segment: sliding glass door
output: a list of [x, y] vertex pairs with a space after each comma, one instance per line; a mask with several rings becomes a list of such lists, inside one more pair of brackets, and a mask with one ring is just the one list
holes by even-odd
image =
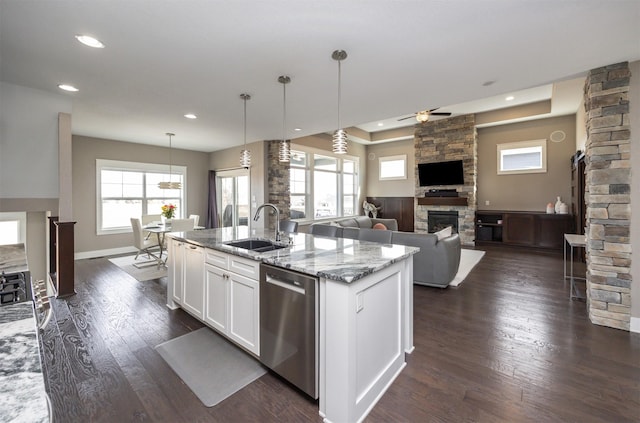
[[243, 169], [220, 171], [216, 173], [218, 198], [218, 208], [220, 215], [220, 227], [241, 226], [245, 226], [249, 225], [250, 202], [250, 179], [249, 170]]

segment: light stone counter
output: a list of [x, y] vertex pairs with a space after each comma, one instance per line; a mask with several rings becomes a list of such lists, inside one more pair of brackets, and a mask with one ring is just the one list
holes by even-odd
[[2, 410], [0, 414], [0, 422], [49, 422], [49, 411], [40, 358], [36, 325], [32, 302], [29, 301], [0, 307], [0, 385], [2, 392]]
[[420, 250], [415, 247], [367, 242], [342, 238], [334, 238], [315, 236], [303, 233], [284, 235], [282, 243], [286, 248], [261, 253], [233, 247], [223, 244], [226, 242], [250, 238], [255, 239], [274, 239], [273, 231], [258, 229], [250, 230], [245, 226], [240, 227], [203, 230], [180, 233], [172, 233], [168, 236], [196, 245], [221, 251], [256, 260], [272, 265], [331, 280], [350, 283], [406, 259]]
[[9, 273], [28, 271], [26, 252], [24, 244], [12, 244], [10, 245], [0, 245], [0, 272]]

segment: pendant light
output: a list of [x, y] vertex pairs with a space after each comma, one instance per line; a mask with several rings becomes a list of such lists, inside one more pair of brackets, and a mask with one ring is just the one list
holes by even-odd
[[181, 182], [171, 182], [172, 174], [172, 138], [176, 134], [167, 132], [166, 135], [169, 136], [169, 182], [163, 181], [158, 184], [158, 188], [163, 189], [181, 189], [182, 187]]
[[347, 58], [347, 52], [342, 50], [337, 50], [332, 53], [332, 58], [338, 62], [338, 129], [334, 132], [333, 137], [333, 152], [337, 154], [343, 154], [347, 153], [347, 133], [341, 128], [340, 115], [341, 91], [341, 61]]
[[246, 137], [246, 129], [247, 125], [246, 123], [247, 119], [246, 102], [252, 98], [249, 94], [242, 93], [244, 94], [240, 94], [240, 98], [243, 100], [244, 104], [244, 148], [241, 152], [240, 159], [240, 165], [244, 168], [248, 169], [251, 164], [251, 154], [249, 150], [247, 150]]
[[283, 86], [283, 116], [282, 133], [283, 133], [279, 148], [279, 161], [285, 163], [290, 162], [290, 158], [291, 154], [290, 147], [289, 143], [286, 138], [286, 84], [290, 83], [291, 78], [287, 76], [280, 76], [278, 80]]

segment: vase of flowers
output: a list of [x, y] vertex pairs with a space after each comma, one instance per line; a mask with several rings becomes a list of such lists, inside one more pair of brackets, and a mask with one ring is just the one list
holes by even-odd
[[162, 209], [161, 216], [164, 224], [166, 225], [171, 223], [171, 220], [174, 216], [176, 208], [176, 206], [172, 204], [166, 204], [161, 206], [161, 211]]

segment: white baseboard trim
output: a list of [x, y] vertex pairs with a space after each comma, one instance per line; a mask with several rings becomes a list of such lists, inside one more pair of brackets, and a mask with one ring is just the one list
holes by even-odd
[[93, 258], [123, 254], [128, 253], [132, 253], [137, 251], [136, 247], [130, 246], [125, 247], [121, 247], [109, 249], [90, 251], [75, 253], [74, 258], [75, 260]]
[[636, 317], [631, 317], [630, 322], [630, 332], [639, 333], [640, 333], [640, 318]]

